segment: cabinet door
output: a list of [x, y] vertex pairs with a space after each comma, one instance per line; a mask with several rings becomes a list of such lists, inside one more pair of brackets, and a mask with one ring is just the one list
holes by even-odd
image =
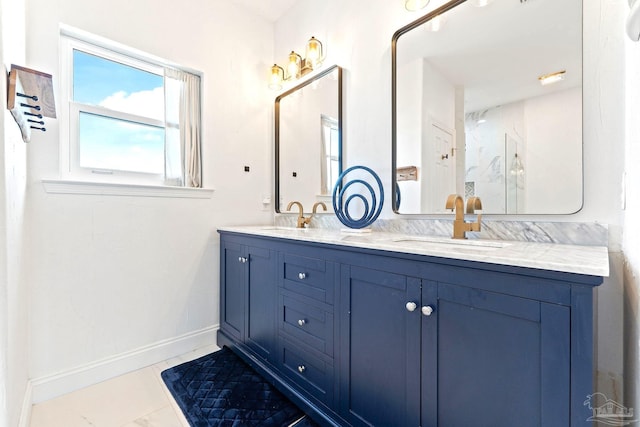
[[274, 352], [275, 348], [276, 326], [275, 322], [277, 289], [276, 284], [277, 277], [276, 272], [277, 257], [274, 252], [269, 250], [250, 246], [247, 250], [248, 255], [247, 302], [248, 306], [247, 313], [247, 323], [245, 343], [260, 356], [268, 360], [275, 360]]
[[437, 287], [437, 304], [428, 293], [429, 285], [425, 286], [425, 302], [433, 304], [435, 316], [423, 317], [423, 362], [425, 367], [437, 367], [437, 376], [425, 377], [423, 385], [423, 426], [465, 427], [557, 426], [569, 426], [570, 382], [570, 309], [567, 307], [464, 287], [439, 283]]
[[221, 328], [223, 332], [239, 341], [244, 341], [245, 321], [245, 303], [246, 287], [245, 272], [246, 256], [244, 247], [239, 244], [221, 240], [221, 260], [220, 264], [221, 268], [220, 287], [221, 285], [220, 308]]
[[[420, 280], [377, 270], [352, 266], [342, 266], [341, 275], [340, 332], [341, 339], [339, 359], [340, 367], [340, 411], [342, 416], [354, 426], [419, 426], [420, 418]], [[415, 302], [417, 308], [412, 313], [406, 309], [407, 302]]]

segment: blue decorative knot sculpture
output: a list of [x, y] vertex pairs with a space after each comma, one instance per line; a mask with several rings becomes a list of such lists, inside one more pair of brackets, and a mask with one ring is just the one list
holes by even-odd
[[[382, 183], [377, 174], [369, 168], [364, 166], [354, 166], [345, 170], [339, 177], [333, 189], [333, 208], [336, 215], [342, 224], [350, 228], [359, 229], [369, 226], [376, 220], [381, 212], [384, 201], [384, 193]], [[377, 184], [378, 190], [378, 197], [372, 185], [364, 179], [354, 179], [343, 184], [345, 176], [355, 170], [362, 170], [370, 174]], [[356, 199], [361, 201], [363, 213], [360, 217], [355, 220], [349, 210], [351, 202]], [[354, 192], [353, 185], [360, 185], [369, 192], [369, 198], [362, 194]]]

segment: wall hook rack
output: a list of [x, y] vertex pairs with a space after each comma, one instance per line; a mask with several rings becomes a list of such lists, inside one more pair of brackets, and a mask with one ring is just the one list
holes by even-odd
[[8, 77], [8, 93], [7, 106], [20, 128], [24, 142], [29, 142], [32, 129], [45, 132], [43, 117], [56, 118], [55, 104], [52, 81], [52, 75], [12, 64]]

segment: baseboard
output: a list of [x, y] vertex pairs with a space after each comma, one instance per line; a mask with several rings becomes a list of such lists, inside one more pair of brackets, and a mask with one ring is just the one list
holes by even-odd
[[160, 341], [131, 351], [116, 355], [65, 371], [31, 380], [32, 391], [31, 401], [35, 404], [103, 381], [189, 352], [216, 343], [216, 334], [219, 324], [169, 339]]
[[33, 389], [32, 382], [28, 381], [24, 396], [19, 420], [18, 427], [30, 427], [31, 411], [33, 399]]

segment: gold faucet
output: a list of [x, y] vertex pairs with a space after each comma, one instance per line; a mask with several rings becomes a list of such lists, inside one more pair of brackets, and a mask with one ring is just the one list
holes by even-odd
[[[477, 221], [470, 223], [465, 222], [464, 217], [464, 201], [462, 197], [456, 194], [452, 194], [448, 196], [446, 203], [446, 209], [455, 210], [455, 219], [453, 225], [453, 239], [466, 239], [466, 232], [472, 231], [477, 232], [481, 230], [481, 214], [478, 214]], [[467, 208], [466, 213], [473, 214], [476, 209], [481, 210], [482, 208], [482, 204], [479, 197], [470, 197], [467, 202]]]
[[313, 211], [313, 215], [314, 214], [318, 213], [316, 211], [319, 205], [320, 206], [321, 206], [325, 212], [326, 210], [327, 212], [327, 208], [324, 202], [316, 202], [313, 206], [312, 213]]
[[298, 205], [299, 211], [297, 222], [297, 228], [305, 228], [305, 226], [309, 225], [313, 216], [316, 212], [318, 206], [321, 206], [326, 212], [327, 208], [324, 202], [317, 202], [313, 205], [312, 214], [308, 217], [304, 217], [303, 212], [303, 207], [301, 203], [297, 201], [291, 201], [287, 207], [287, 211], [290, 211], [293, 205]]
[[287, 207], [287, 211], [290, 211], [293, 205], [297, 205], [299, 209], [299, 212], [297, 222], [297, 228], [305, 228], [305, 225], [310, 223], [311, 217], [305, 218], [303, 215], [303, 207], [301, 203], [297, 201], [293, 201], [289, 203]]

